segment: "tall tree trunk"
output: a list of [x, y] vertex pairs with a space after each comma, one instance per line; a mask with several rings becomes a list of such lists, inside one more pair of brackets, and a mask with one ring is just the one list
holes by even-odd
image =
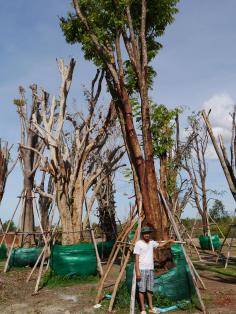
[[108, 176], [106, 180], [104, 180], [98, 193], [97, 192], [98, 212], [100, 224], [102, 230], [105, 234], [106, 238], [107, 241], [114, 240], [116, 239], [117, 233], [117, 229], [115, 217], [115, 208], [114, 191], [111, 176]]
[[[39, 209], [41, 217], [41, 222], [43, 230], [47, 230], [49, 226], [49, 210], [51, 203], [52, 205], [52, 200], [48, 197], [46, 197], [41, 194], [39, 196]], [[51, 175], [49, 178], [47, 190], [47, 193], [52, 194], [53, 194], [53, 178]], [[41, 191], [45, 192], [45, 172], [43, 172], [42, 178], [40, 186]]]
[[32, 195], [34, 180], [32, 177], [25, 176], [24, 179], [23, 207], [22, 211], [21, 230], [25, 233], [29, 233], [29, 235], [25, 234], [22, 237], [22, 241], [21, 246], [28, 247], [29, 247], [35, 244], [35, 236], [31, 234], [35, 231], [34, 228], [34, 224], [33, 203], [33, 197]]
[[107, 80], [111, 93], [116, 100], [117, 110], [118, 114], [123, 134], [125, 133], [125, 142], [129, 157], [137, 176], [139, 184], [139, 189], [142, 196], [142, 205], [146, 220], [146, 223], [153, 227], [155, 231], [155, 236], [157, 239], [161, 239], [165, 236], [162, 231], [162, 210], [160, 201], [158, 196], [157, 179], [155, 171], [154, 162], [151, 150], [148, 151], [147, 156], [147, 160], [143, 159], [142, 151], [138, 139], [133, 120], [132, 109], [128, 93], [122, 82], [120, 82], [122, 89], [118, 87], [114, 90], [108, 80]]
[[[168, 172], [167, 157], [167, 153], [163, 153], [160, 157], [160, 188], [168, 204], [169, 202], [169, 200], [167, 188], [167, 178]], [[168, 239], [169, 237], [169, 229], [170, 225], [165, 211], [163, 211], [162, 214], [162, 229], [163, 239]]]
[[58, 187], [57, 185], [57, 191], [56, 200], [57, 204], [60, 214], [62, 230], [62, 235], [61, 239], [63, 245], [68, 245], [76, 243], [74, 238], [75, 236], [72, 220], [71, 215], [71, 210], [68, 204], [66, 195], [60, 183]]

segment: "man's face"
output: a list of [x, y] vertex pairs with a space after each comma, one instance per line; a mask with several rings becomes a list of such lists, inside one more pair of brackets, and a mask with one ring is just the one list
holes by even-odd
[[151, 237], [151, 233], [143, 233], [142, 235], [143, 239], [145, 242], [149, 242]]

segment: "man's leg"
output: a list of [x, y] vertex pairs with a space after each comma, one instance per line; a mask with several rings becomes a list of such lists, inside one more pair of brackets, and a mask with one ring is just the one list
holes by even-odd
[[147, 280], [146, 271], [141, 270], [141, 280], [136, 284], [138, 284], [139, 296], [140, 305], [141, 311], [145, 311], [145, 304], [144, 304], [146, 288], [147, 284]]
[[147, 296], [149, 308], [150, 309], [152, 310], [153, 308], [153, 302], [152, 304], [153, 296], [153, 292], [151, 291], [147, 291]]
[[140, 303], [141, 311], [145, 311], [145, 303], [144, 305], [145, 294], [143, 292], [139, 292], [139, 299]]

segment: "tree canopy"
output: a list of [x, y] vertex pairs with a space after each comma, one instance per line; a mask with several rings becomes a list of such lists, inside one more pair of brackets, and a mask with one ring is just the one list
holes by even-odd
[[[116, 46], [117, 33], [121, 34], [124, 41], [130, 43], [132, 39], [131, 29], [139, 47], [140, 44], [137, 39], [141, 36], [140, 32], [141, 26], [141, 15], [142, 5], [140, 0], [127, 0], [117, 1], [105, 0], [101, 1], [91, 0], [77, 0], [80, 6], [81, 14], [86, 18], [86, 22], [89, 26], [90, 32], [89, 34], [82, 19], [78, 18], [74, 13], [70, 12], [66, 18], [60, 17], [60, 25], [63, 32], [68, 43], [72, 44], [77, 43], [82, 44], [82, 49], [87, 60], [91, 60], [99, 67], [103, 67], [107, 61], [113, 63], [115, 62], [113, 52]], [[145, 35], [146, 35], [147, 54], [148, 64], [153, 60], [162, 46], [158, 38], [163, 35], [167, 25], [173, 23], [175, 15], [178, 11], [176, 6], [179, 0], [161, 0], [157, 1], [149, 0], [146, 3], [147, 7]], [[132, 66], [132, 61], [127, 54], [123, 62], [126, 85], [130, 91], [137, 90], [137, 76]], [[102, 50], [102, 52], [98, 54], [91, 39], [91, 32], [95, 35]], [[149, 81], [151, 86], [152, 80], [155, 73], [151, 66], [148, 67]]]

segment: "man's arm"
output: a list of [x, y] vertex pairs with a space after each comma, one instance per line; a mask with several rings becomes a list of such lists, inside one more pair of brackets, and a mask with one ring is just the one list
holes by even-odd
[[135, 265], [136, 279], [139, 280], [141, 279], [141, 274], [139, 266], [139, 255], [137, 254], [135, 254]]
[[159, 242], [158, 248], [159, 248], [163, 247], [167, 245], [176, 242], [172, 239], [168, 239], [170, 240], [163, 241], [162, 240], [160, 244]]

